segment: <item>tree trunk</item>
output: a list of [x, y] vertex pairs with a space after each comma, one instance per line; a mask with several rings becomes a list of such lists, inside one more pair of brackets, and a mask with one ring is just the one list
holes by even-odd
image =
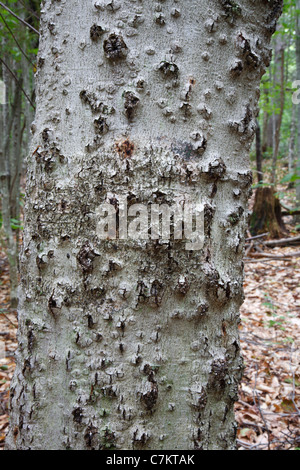
[[[296, 105], [293, 105], [292, 110], [291, 126], [290, 131], [289, 145], [288, 156], [288, 162], [289, 174], [293, 174], [295, 171], [295, 148], [296, 140], [297, 122], [296, 109]], [[290, 188], [291, 187], [295, 186], [292, 184], [290, 184]]]
[[[28, 154], [30, 146], [31, 138], [31, 130], [30, 132], [31, 125], [34, 119], [34, 111], [28, 99], [24, 99], [24, 125], [25, 123], [24, 130], [24, 143], [23, 148], [26, 154]], [[22, 71], [23, 79], [23, 88], [28, 97], [31, 97], [31, 100], [34, 101], [33, 94], [34, 85], [32, 83], [31, 71], [32, 65], [24, 55], [22, 55], [21, 62]], [[25, 50], [26, 47], [26, 42], [29, 39], [25, 36], [23, 46]]]
[[253, 236], [268, 232], [271, 239], [280, 238], [286, 230], [282, 218], [280, 201], [275, 195], [274, 189], [269, 187], [265, 187], [256, 189], [255, 200], [250, 225], [251, 229], [251, 233]]
[[17, 293], [18, 283], [18, 273], [17, 252], [17, 248], [11, 224], [11, 206], [10, 202], [11, 174], [9, 137], [13, 126], [13, 120], [16, 110], [18, 97], [16, 93], [12, 109], [11, 116], [9, 116], [8, 97], [9, 99], [9, 86], [10, 78], [6, 69], [3, 66], [3, 80], [5, 84], [6, 94], [6, 98], [5, 103], [2, 107], [2, 153], [0, 161], [0, 190], [2, 206], [2, 211], [3, 229], [5, 242], [5, 246], [9, 263], [10, 279], [10, 304], [12, 308], [16, 308], [18, 303], [18, 297]]
[[[268, 149], [272, 147], [272, 134], [270, 131], [270, 115], [268, 111], [264, 110], [263, 118], [262, 135], [262, 152], [265, 153], [269, 150]], [[265, 95], [265, 100], [267, 104], [268, 104], [270, 100], [269, 95], [269, 91], [264, 89], [263, 92]]]
[[[82, 1], [64, 2], [46, 0], [43, 6], [37, 80], [37, 112], [32, 150], [28, 160], [27, 195], [24, 242], [21, 258], [22, 269], [18, 360], [11, 390], [11, 413], [7, 449], [235, 449], [236, 427], [233, 408], [243, 368], [238, 335], [239, 310], [243, 297], [243, 259], [248, 197], [251, 180], [248, 154], [254, 135], [260, 79], [270, 58], [268, 44], [281, 8], [281, 1], [238, 2], [210, 0], [183, 2], [134, 2], [100, 1], [88, 7]], [[138, 240], [126, 237], [127, 227], [119, 222], [118, 231], [121, 239], [100, 239], [98, 212], [106, 202], [121, 218], [126, 208], [120, 197], [127, 197], [129, 211], [133, 204], [159, 204], [204, 204], [205, 232], [204, 248], [192, 251], [183, 240], [153, 240], [145, 230]]]
[[258, 119], [256, 121], [256, 159], [257, 175], [258, 183], [263, 183], [263, 179], [262, 160], [262, 153], [261, 134], [261, 130]]
[[[12, 218], [19, 220], [20, 216], [20, 183], [22, 163], [21, 144], [22, 133], [21, 124], [22, 98], [21, 91], [20, 87], [16, 85], [15, 90], [15, 110], [13, 120], [13, 124], [11, 157], [11, 162], [10, 166], [11, 170], [10, 193], [10, 198], [11, 214]], [[18, 79], [21, 86], [22, 86], [22, 79]]]
[[273, 99], [273, 108], [276, 108], [276, 113], [274, 109], [272, 118], [273, 132], [273, 149], [272, 168], [271, 183], [275, 186], [277, 177], [276, 174], [281, 132], [282, 121], [284, 109], [285, 93], [285, 44], [283, 40], [281, 35], [277, 35], [275, 42], [274, 74], [274, 91], [278, 87], [280, 91], [279, 93], [276, 91], [275, 99]]

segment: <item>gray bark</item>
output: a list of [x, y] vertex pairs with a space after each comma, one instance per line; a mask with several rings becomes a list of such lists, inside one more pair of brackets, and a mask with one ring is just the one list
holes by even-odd
[[291, 124], [289, 141], [288, 154], [288, 162], [289, 174], [293, 174], [295, 171], [295, 155], [296, 138], [297, 126], [296, 105], [293, 105], [292, 111]]
[[[28, 161], [27, 196], [19, 314], [19, 345], [16, 371], [12, 382], [10, 427], [7, 442], [7, 449], [235, 449], [236, 426], [233, 407], [243, 369], [238, 334], [239, 310], [242, 300], [244, 237], [247, 215], [246, 209], [251, 179], [248, 154], [254, 135], [260, 79], [270, 58], [269, 41], [282, 6], [280, 1], [239, 1], [239, 5], [229, 1], [123, 1], [71, 2], [46, 0], [43, 6], [37, 80], [37, 110], [32, 148]], [[118, 194], [130, 194], [129, 202], [174, 204], [176, 200], [205, 203], [205, 245], [201, 251], [186, 251], [184, 241], [120, 240], [103, 242], [96, 236], [96, 209], [105, 202], [115, 202]]]

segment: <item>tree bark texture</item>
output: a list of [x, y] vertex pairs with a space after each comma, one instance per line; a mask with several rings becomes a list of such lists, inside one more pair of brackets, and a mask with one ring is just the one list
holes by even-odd
[[[282, 1], [164, 0], [153, 2], [148, 0], [54, 1], [46, 0], [43, 5], [37, 79], [37, 116], [32, 128], [34, 135], [28, 165], [25, 231], [21, 262], [22, 270], [18, 361], [11, 391], [12, 408], [7, 449], [235, 449], [236, 429], [233, 407], [243, 369], [238, 336], [239, 310], [243, 297], [243, 257], [248, 195], [252, 180], [248, 154], [255, 132], [260, 79], [270, 60], [269, 42], [282, 6]], [[205, 206], [205, 245], [201, 251], [186, 251], [184, 241], [120, 240], [98, 240], [96, 230], [96, 210], [104, 201], [117, 205], [118, 194], [128, 194], [128, 205], [135, 203], [173, 204], [176, 200], [197, 202], [201, 200]]]

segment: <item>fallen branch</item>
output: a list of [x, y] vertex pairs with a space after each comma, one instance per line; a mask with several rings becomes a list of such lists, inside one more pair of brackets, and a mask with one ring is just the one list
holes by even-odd
[[259, 396], [257, 392], [257, 382], [259, 370], [258, 368], [258, 364], [256, 364], [256, 370], [255, 383], [253, 393], [253, 397], [255, 405], [257, 406], [260, 413], [261, 417], [266, 429], [266, 431], [268, 435], [268, 449], [271, 450], [270, 443], [271, 445], [271, 433], [267, 423], [266, 419], [262, 410]]
[[248, 256], [255, 258], [264, 258], [277, 260], [284, 259], [289, 259], [293, 257], [300, 257], [300, 252], [289, 253], [284, 255], [274, 255], [269, 253], [265, 253], [261, 252], [263, 253], [250, 253]]
[[3, 315], [6, 320], [15, 328], [16, 328], [17, 330], [18, 326], [14, 324], [14, 323], [5, 313], [0, 311], [0, 315]]
[[292, 210], [288, 212], [285, 211], [280, 214], [284, 217], [291, 216], [300, 215], [300, 210]]
[[275, 259], [271, 260], [270, 258], [254, 259], [246, 258], [245, 260], [245, 264], [256, 263], [261, 263], [266, 265], [272, 268], [275, 266], [268, 263], [270, 261], [287, 261], [290, 259]]
[[280, 246], [297, 245], [300, 244], [300, 236], [295, 237], [277, 240], [271, 240], [263, 242], [264, 245], [267, 246], [271, 247]]
[[280, 202], [281, 206], [286, 210], [286, 212], [282, 212], [282, 216], [300, 215], [300, 210], [299, 208], [295, 209], [291, 208], [286, 205], [281, 201]]
[[266, 233], [259, 235], [248, 238], [246, 238], [246, 242], [252, 242], [250, 241], [255, 240], [266, 237], [268, 234], [269, 236], [269, 233]]
[[263, 431], [264, 432], [268, 432], [268, 430], [265, 426], [258, 424], [247, 422], [242, 422], [244, 423], [240, 424], [240, 428], [248, 428], [252, 427]]
[[247, 257], [253, 248], [254, 246], [253, 242], [251, 242], [249, 246], [248, 246], [246, 250], [245, 255]]

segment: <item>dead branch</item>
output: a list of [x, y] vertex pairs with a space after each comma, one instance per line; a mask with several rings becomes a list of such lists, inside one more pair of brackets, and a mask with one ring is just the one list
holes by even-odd
[[300, 236], [296, 236], [298, 237], [293, 237], [284, 239], [276, 240], [272, 240], [261, 242], [266, 246], [272, 247], [279, 246], [283, 246], [296, 245], [300, 244]]
[[259, 235], [247, 238], [246, 237], [246, 242], [248, 242], [262, 238], [263, 238], [269, 235], [269, 233], [266, 233]]
[[300, 252], [289, 253], [282, 255], [274, 255], [270, 253], [267, 253], [264, 252], [260, 253], [250, 253], [248, 256], [255, 258], [265, 258], [269, 259], [280, 260], [289, 259], [293, 257], [300, 257]]
[[292, 216], [296, 215], [300, 215], [300, 211], [298, 210], [294, 210], [296, 211], [285, 212], [287, 211], [282, 212], [282, 217]]

